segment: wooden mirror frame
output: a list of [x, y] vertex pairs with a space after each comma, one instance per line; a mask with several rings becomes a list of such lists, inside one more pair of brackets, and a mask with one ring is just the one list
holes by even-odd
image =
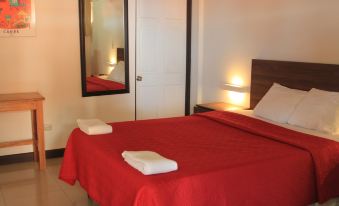
[[82, 93], [82, 97], [96, 96], [106, 95], [130, 93], [129, 78], [129, 43], [128, 39], [129, 35], [128, 30], [128, 0], [121, 0], [124, 1], [124, 38], [125, 46], [124, 51], [125, 57], [125, 89], [117, 90], [98, 91], [92, 92], [87, 92], [86, 77], [86, 67], [85, 34], [85, 19], [84, 17], [85, 13], [84, 6], [85, 8], [84, 1], [85, 0], [79, 0], [79, 14], [80, 36], [80, 43], [81, 65], [81, 75]]

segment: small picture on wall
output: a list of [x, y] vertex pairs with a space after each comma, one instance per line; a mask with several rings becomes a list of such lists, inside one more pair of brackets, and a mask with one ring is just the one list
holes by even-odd
[[0, 0], [0, 37], [5, 37], [26, 36], [35, 36], [35, 7], [34, 0]]

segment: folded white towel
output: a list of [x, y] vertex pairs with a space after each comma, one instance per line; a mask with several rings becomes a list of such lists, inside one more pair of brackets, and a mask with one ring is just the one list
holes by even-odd
[[155, 152], [149, 151], [123, 151], [122, 155], [125, 161], [131, 166], [139, 171], [145, 175], [150, 175], [154, 174], [165, 173], [177, 170], [178, 168], [177, 162], [173, 160], [168, 159], [162, 156]]
[[80, 130], [89, 135], [95, 135], [112, 133], [112, 126], [107, 124], [102, 121], [98, 119], [78, 119], [77, 122], [80, 129]]

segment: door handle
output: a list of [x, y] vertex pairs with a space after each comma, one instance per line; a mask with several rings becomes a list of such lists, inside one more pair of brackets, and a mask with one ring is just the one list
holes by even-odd
[[143, 77], [142, 79], [142, 76], [137, 76], [136, 79], [138, 81], [142, 81]]

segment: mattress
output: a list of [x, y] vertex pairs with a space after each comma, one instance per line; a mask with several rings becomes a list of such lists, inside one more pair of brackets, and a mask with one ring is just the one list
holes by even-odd
[[264, 121], [272, 124], [286, 128], [292, 130], [303, 133], [307, 134], [324, 138], [338, 142], [339, 142], [339, 135], [333, 135], [326, 133], [314, 130], [304, 128], [288, 124], [285, 124], [276, 122], [263, 118], [254, 115], [254, 114], [253, 110], [235, 110], [231, 112], [233, 112], [247, 116]]
[[[326, 133], [314, 130], [304, 128], [288, 124], [285, 124], [276, 122], [263, 118], [254, 115], [254, 114], [253, 110], [234, 110], [232, 112], [244, 115], [252, 118], [261, 120], [275, 125], [279, 126], [295, 131], [311, 135], [320, 137], [338, 142], [339, 142], [339, 135], [333, 135]], [[339, 198], [334, 198], [325, 203], [322, 204], [316, 203], [309, 206], [339, 206]]]

